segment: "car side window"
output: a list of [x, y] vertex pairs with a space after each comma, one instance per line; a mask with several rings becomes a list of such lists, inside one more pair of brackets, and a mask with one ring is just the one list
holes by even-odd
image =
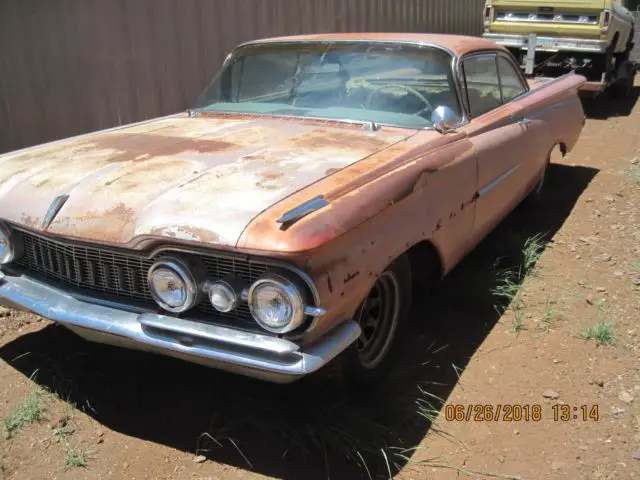
[[466, 92], [470, 113], [472, 117], [476, 117], [488, 112], [500, 106], [502, 102], [495, 54], [488, 54], [471, 57], [463, 61], [463, 65], [465, 76]]
[[526, 90], [521, 80], [521, 78], [518, 72], [515, 68], [512, 63], [502, 56], [498, 56], [498, 68], [502, 91], [503, 102], [505, 103], [511, 100], [515, 97], [525, 92]]

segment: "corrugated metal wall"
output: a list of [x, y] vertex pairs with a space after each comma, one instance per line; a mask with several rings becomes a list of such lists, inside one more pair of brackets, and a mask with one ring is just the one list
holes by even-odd
[[483, 0], [0, 0], [0, 151], [5, 151], [93, 130], [179, 111], [191, 104], [218, 69], [228, 51], [240, 42], [267, 36], [312, 32], [377, 31], [480, 33]]

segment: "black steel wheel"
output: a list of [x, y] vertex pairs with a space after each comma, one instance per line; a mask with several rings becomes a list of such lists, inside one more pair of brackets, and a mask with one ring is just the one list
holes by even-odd
[[372, 387], [387, 375], [395, 362], [401, 349], [402, 339], [405, 335], [411, 303], [411, 294], [412, 290], [410, 265], [407, 257], [403, 255], [393, 262], [377, 279], [371, 290], [360, 306], [354, 319], [360, 325], [362, 332], [360, 337], [343, 355], [343, 370], [347, 383], [357, 387]]

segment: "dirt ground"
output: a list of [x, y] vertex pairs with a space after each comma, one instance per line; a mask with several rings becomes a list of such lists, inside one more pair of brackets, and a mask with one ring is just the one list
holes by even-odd
[[[161, 357], [86, 343], [64, 329], [33, 315], [10, 311], [0, 322], [0, 411], [5, 433], [0, 440], [0, 479], [256, 479], [261, 478], [320, 479], [400, 478], [640, 479], [640, 441], [640, 109], [638, 85], [632, 101], [620, 102], [604, 98], [585, 104], [589, 122], [575, 151], [551, 167], [543, 201], [536, 208], [518, 209], [434, 290], [420, 292], [413, 312], [415, 332], [394, 375], [374, 393], [356, 396], [344, 389], [335, 367], [290, 386], [269, 385]], [[595, 340], [583, 336], [596, 325]], [[458, 411], [458, 420], [445, 417]]]

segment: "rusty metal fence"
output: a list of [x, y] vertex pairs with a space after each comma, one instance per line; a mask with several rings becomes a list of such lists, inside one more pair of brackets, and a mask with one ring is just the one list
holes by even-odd
[[369, 31], [440, 32], [479, 34], [481, 30], [481, 14], [484, 0], [0, 0], [0, 152], [182, 110], [192, 103], [220, 66], [226, 53], [239, 42], [267, 36], [314, 32]]

